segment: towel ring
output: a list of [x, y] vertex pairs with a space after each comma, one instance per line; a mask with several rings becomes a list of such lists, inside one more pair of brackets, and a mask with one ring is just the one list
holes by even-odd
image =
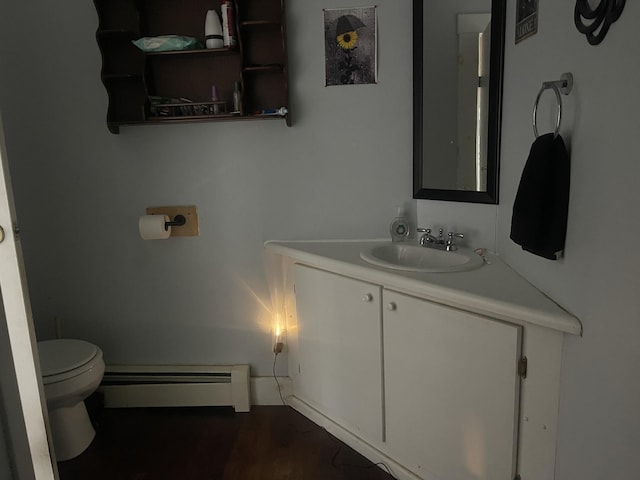
[[555, 94], [557, 106], [556, 121], [554, 132], [554, 139], [558, 136], [561, 124], [562, 112], [562, 105], [561, 94], [567, 95], [571, 92], [573, 85], [573, 77], [571, 73], [563, 73], [560, 80], [554, 81], [543, 82], [542, 86], [538, 93], [534, 103], [533, 113], [532, 117], [533, 129], [536, 138], [539, 137], [537, 126], [537, 112], [539, 101], [544, 91], [551, 88]]

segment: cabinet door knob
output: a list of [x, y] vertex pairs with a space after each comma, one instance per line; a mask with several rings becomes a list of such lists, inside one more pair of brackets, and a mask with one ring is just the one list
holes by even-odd
[[370, 293], [366, 293], [368, 294], [363, 295], [362, 300], [364, 302], [372, 302], [373, 300], [373, 295]]
[[387, 310], [391, 311], [395, 311], [397, 308], [397, 306], [395, 302], [389, 302], [387, 305]]

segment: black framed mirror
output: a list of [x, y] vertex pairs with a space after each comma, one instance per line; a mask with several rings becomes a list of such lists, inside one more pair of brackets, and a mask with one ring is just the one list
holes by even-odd
[[492, 204], [498, 204], [498, 186], [501, 122], [506, 0], [413, 0], [413, 135], [414, 139], [413, 198]]

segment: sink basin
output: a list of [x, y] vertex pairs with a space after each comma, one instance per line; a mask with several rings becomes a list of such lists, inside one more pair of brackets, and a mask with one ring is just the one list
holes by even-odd
[[483, 265], [483, 258], [471, 250], [461, 249], [451, 252], [409, 244], [381, 244], [362, 251], [360, 255], [362, 259], [374, 265], [396, 270], [416, 272], [455, 272], [475, 269]]

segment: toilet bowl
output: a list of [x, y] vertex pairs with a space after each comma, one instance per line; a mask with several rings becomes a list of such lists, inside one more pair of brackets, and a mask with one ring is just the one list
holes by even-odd
[[68, 460], [77, 456], [87, 448], [93, 440], [95, 433], [83, 401], [97, 389], [103, 377], [105, 366], [101, 349], [90, 343], [80, 340], [66, 339], [37, 342], [45, 395], [57, 461]]

